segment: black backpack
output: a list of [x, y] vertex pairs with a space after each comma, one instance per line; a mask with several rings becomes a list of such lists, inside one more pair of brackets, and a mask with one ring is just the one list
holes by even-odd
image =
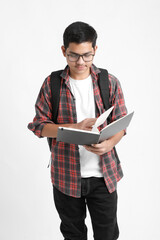
[[[52, 119], [55, 124], [57, 123], [58, 110], [59, 106], [60, 96], [61, 76], [60, 76], [63, 70], [59, 70], [59, 71], [52, 72], [50, 76], [50, 81], [51, 95], [52, 113]], [[105, 69], [99, 68], [101, 72], [99, 73], [98, 74], [98, 82], [101, 95], [105, 110], [109, 109], [111, 107], [109, 103], [109, 86], [108, 71]], [[47, 138], [50, 150], [51, 150], [52, 140], [52, 138]], [[119, 159], [115, 149], [114, 147], [115, 153], [118, 161], [119, 163]]]

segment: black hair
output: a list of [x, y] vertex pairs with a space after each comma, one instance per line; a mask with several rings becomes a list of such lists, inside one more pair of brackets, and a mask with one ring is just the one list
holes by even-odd
[[73, 42], [75, 43], [92, 42], [92, 47], [94, 48], [96, 44], [97, 34], [94, 28], [88, 24], [83, 22], [78, 21], [71, 24], [65, 29], [63, 36], [63, 42], [65, 49], [67, 49], [69, 45], [69, 43]]

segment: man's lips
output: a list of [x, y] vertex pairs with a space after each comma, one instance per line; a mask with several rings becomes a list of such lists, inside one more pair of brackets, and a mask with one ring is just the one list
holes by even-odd
[[84, 66], [77, 66], [76, 67], [78, 70], [82, 70], [86, 67]]

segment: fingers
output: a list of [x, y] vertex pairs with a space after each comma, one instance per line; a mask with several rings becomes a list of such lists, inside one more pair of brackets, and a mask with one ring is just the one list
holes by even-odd
[[94, 124], [96, 120], [96, 118], [88, 118], [82, 121], [85, 125], [91, 126], [94, 125]]
[[[95, 154], [100, 155], [104, 154], [105, 150], [105, 149], [98, 146], [99, 147], [87, 146], [85, 144], [85, 147], [84, 145], [85, 149]], [[94, 144], [97, 145], [99, 144]]]
[[96, 118], [89, 118], [85, 119], [77, 124], [78, 128], [80, 129], [87, 130], [91, 130], [93, 125], [94, 125], [94, 124], [96, 120]]
[[93, 144], [90, 146], [86, 145], [84, 146], [86, 150], [87, 150], [93, 153], [98, 155], [102, 155], [107, 152], [111, 150], [110, 148], [107, 140], [106, 140], [101, 143], [97, 144]]

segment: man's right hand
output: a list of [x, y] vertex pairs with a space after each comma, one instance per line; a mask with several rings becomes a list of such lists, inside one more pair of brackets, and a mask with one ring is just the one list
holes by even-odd
[[82, 121], [76, 124], [75, 125], [74, 127], [78, 129], [91, 131], [93, 126], [95, 123], [97, 119], [95, 118], [87, 118]]

